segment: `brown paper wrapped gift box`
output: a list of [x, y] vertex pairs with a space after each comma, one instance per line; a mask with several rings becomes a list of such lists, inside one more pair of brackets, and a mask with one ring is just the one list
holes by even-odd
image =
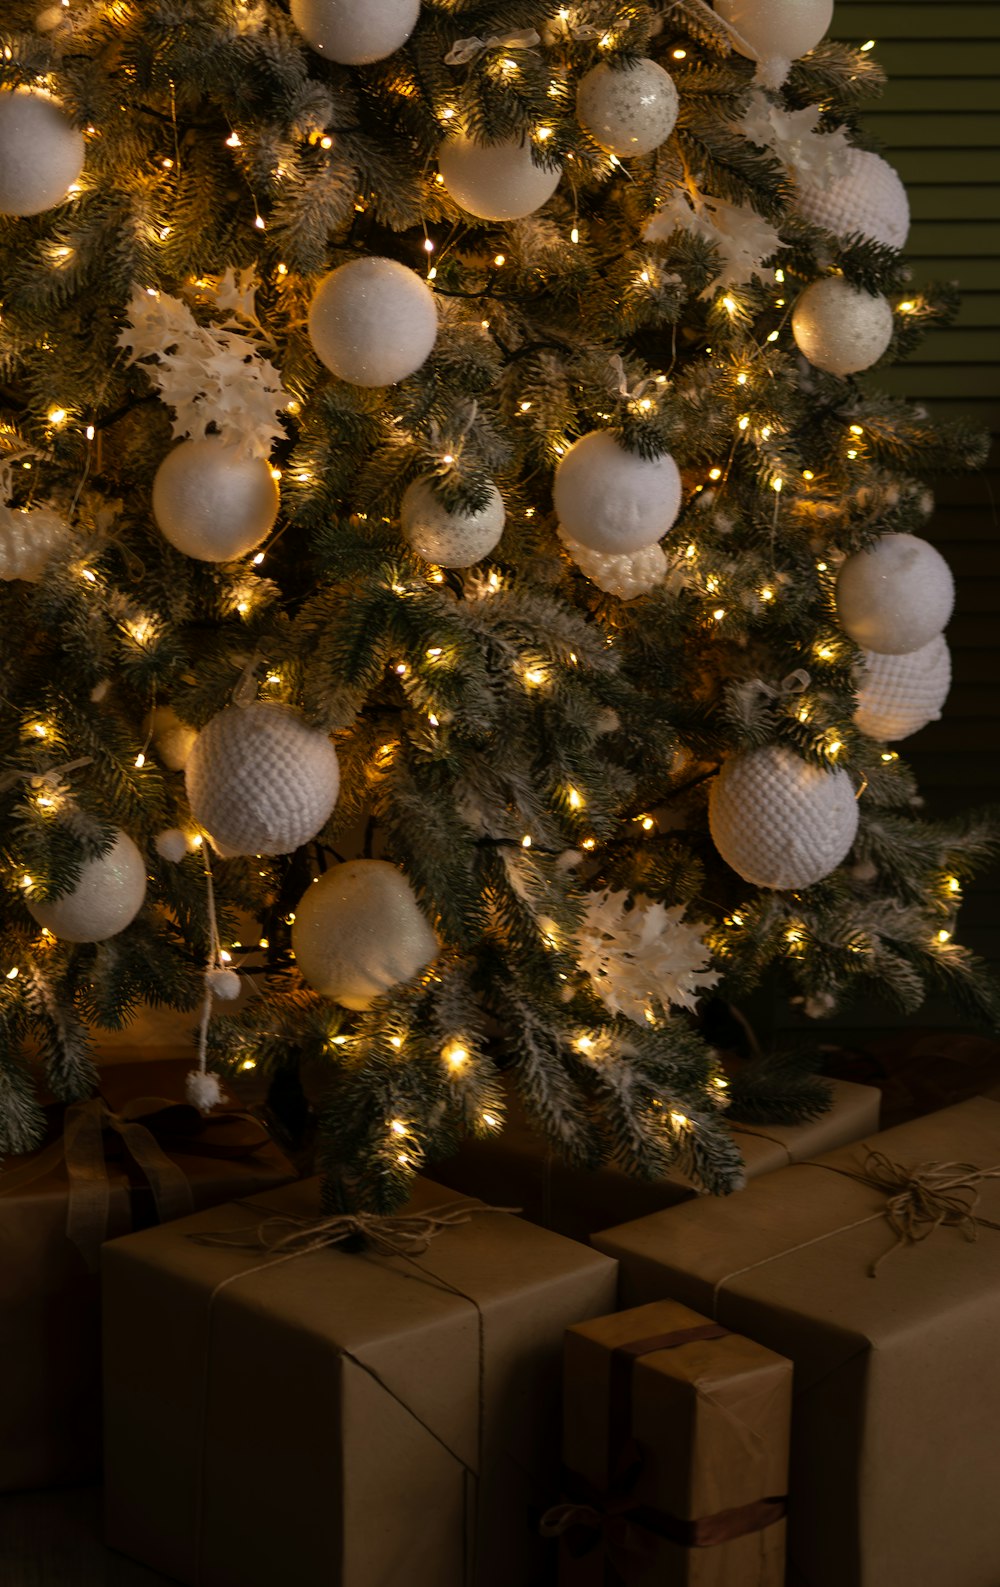
[[[969, 1227], [941, 1227], [915, 1246], [897, 1246], [885, 1214], [893, 1192], [866, 1182], [866, 1152], [849, 1147], [756, 1181], [741, 1195], [720, 1202], [701, 1199], [596, 1236], [595, 1245], [620, 1259], [624, 1305], [671, 1296], [789, 1357], [796, 1366], [788, 1547], [795, 1581], [806, 1587], [994, 1587], [1000, 1580], [1000, 1369], [1000, 1177], [979, 1183], [978, 1239], [968, 1240]], [[899, 1165], [968, 1163], [985, 1170], [1000, 1165], [1000, 1103], [979, 1098], [894, 1128], [875, 1138], [878, 1150]]]

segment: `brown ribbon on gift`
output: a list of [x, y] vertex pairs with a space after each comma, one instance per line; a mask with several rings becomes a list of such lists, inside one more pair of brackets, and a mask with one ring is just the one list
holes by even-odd
[[346, 1214], [315, 1220], [281, 1214], [267, 1218], [254, 1229], [190, 1235], [194, 1242], [210, 1246], [261, 1249], [279, 1255], [304, 1255], [360, 1237], [369, 1248], [381, 1254], [412, 1257], [424, 1254], [432, 1240], [447, 1230], [470, 1222], [474, 1214], [485, 1212], [515, 1214], [521, 1209], [496, 1207], [470, 1202], [452, 1202], [417, 1213], [396, 1215]]

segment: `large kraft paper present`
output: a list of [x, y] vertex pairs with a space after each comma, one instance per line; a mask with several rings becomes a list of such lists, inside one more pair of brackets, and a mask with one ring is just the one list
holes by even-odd
[[757, 1181], [738, 1197], [688, 1203], [594, 1237], [596, 1246], [620, 1259], [625, 1306], [669, 1296], [789, 1357], [796, 1367], [788, 1548], [796, 1587], [998, 1587], [1000, 1573], [1000, 1101], [976, 1098], [885, 1132], [872, 1141], [876, 1156], [859, 1147], [843, 1149]]
[[[514, 1201], [530, 1220], [572, 1238], [587, 1241], [594, 1232], [650, 1214], [698, 1195], [697, 1187], [679, 1171], [653, 1181], [640, 1180], [611, 1165], [591, 1171], [565, 1163], [550, 1144], [531, 1127], [512, 1088], [508, 1088], [508, 1104], [503, 1132], [488, 1139], [467, 1141], [453, 1158], [434, 1166], [433, 1173], [440, 1182], [489, 1201]], [[837, 1080], [831, 1081], [831, 1108], [820, 1117], [796, 1126], [732, 1124], [732, 1130], [742, 1155], [748, 1180], [854, 1141], [878, 1130], [880, 1094], [877, 1088]]]
[[560, 1351], [566, 1326], [614, 1307], [616, 1264], [586, 1248], [420, 1180], [401, 1228], [446, 1203], [445, 1224], [420, 1253], [316, 1245], [309, 1233], [320, 1216], [319, 1182], [314, 1180], [113, 1242], [104, 1251], [107, 1535], [111, 1545], [183, 1583], [214, 1587], [533, 1587], [547, 1582], [537, 1519], [558, 1493]]

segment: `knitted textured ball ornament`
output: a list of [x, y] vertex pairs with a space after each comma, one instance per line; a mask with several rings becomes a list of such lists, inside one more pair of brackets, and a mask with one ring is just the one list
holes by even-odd
[[9, 581], [19, 579], [35, 583], [41, 578], [50, 559], [68, 541], [71, 532], [68, 523], [49, 508], [15, 509], [0, 504], [0, 580]]
[[610, 431], [593, 431], [579, 438], [560, 459], [553, 485], [554, 506], [565, 535], [588, 549], [617, 556], [645, 549], [666, 535], [675, 522], [681, 503], [681, 482], [678, 467], [669, 453], [650, 460], [622, 448]]
[[910, 218], [909, 202], [904, 185], [891, 165], [876, 153], [847, 146], [842, 170], [832, 178], [827, 174], [799, 172], [796, 177], [796, 200], [798, 209], [805, 219], [843, 238], [856, 233], [896, 249], [904, 247], [909, 232]]
[[572, 540], [565, 532], [561, 532], [560, 537], [569, 555], [583, 573], [601, 590], [625, 600], [647, 593], [664, 582], [667, 572], [667, 558], [657, 542], [634, 552], [618, 555], [594, 551]]
[[809, 887], [831, 873], [845, 859], [853, 843], [858, 825], [858, 806], [852, 784], [845, 770], [825, 770], [807, 763], [782, 745], [732, 755], [712, 784], [709, 803], [710, 832], [721, 858], [745, 880], [765, 888], [788, 890]]
[[289, 853], [315, 837], [332, 813], [339, 789], [339, 766], [333, 745], [323, 733], [313, 730], [289, 707], [258, 702], [245, 707], [229, 706], [210, 720], [200, 733], [185, 767], [187, 794], [193, 816], [222, 856]]
[[861, 732], [879, 741], [897, 741], [916, 733], [929, 723], [939, 719], [951, 685], [951, 661], [948, 643], [942, 634], [909, 654], [885, 655], [866, 650], [860, 671], [855, 722]]
[[57, 104], [45, 95], [24, 89], [0, 92], [0, 214], [29, 216], [41, 213], [63, 202], [82, 172], [85, 155], [84, 138]]
[[432, 290], [414, 271], [396, 261], [380, 257], [355, 259], [336, 268], [321, 280], [310, 305], [308, 321], [309, 338], [318, 358], [331, 372], [347, 382], [364, 387], [388, 386], [409, 377], [424, 364], [434, 347], [438, 330], [437, 308]]
[[354, 860], [330, 869], [308, 889], [296, 909], [291, 941], [300, 973], [317, 991], [351, 1010], [367, 1010], [378, 997], [414, 976], [437, 956], [438, 942], [405, 875], [390, 863], [378, 860]]
[[182, 721], [171, 706], [165, 705], [154, 709], [146, 719], [145, 732], [149, 734], [157, 757], [164, 767], [172, 771], [180, 771], [184, 769], [198, 735], [197, 730]]
[[849, 558], [840, 569], [836, 593], [838, 618], [846, 633], [865, 649], [888, 655], [905, 655], [921, 648], [942, 631], [950, 619], [954, 602], [954, 582], [948, 563], [930, 543], [909, 534], [883, 535], [873, 546]]
[[877, 362], [889, 346], [893, 332], [893, 314], [889, 302], [881, 295], [872, 295], [851, 285], [840, 276], [829, 276], [812, 283], [799, 297], [792, 315], [793, 337], [799, 349], [816, 368], [841, 377], [867, 369]]
[[226, 562], [238, 557], [260, 544], [274, 524], [279, 505], [279, 491], [266, 459], [244, 457], [218, 437], [202, 440], [184, 439], [162, 460], [154, 480], [152, 503], [154, 518], [163, 536], [184, 555], [207, 562]]
[[459, 131], [440, 145], [438, 152], [438, 167], [448, 193], [462, 209], [481, 219], [496, 221], [520, 218], [532, 213], [545, 204], [555, 191], [561, 177], [561, 167], [552, 169], [533, 163], [530, 142], [515, 139], [489, 144], [480, 143]]
[[601, 61], [582, 78], [577, 91], [577, 118], [603, 150], [621, 157], [645, 155], [658, 147], [673, 131], [678, 115], [679, 97], [672, 79], [666, 71], [651, 59], [643, 58], [621, 69]]
[[76, 943], [101, 942], [116, 935], [131, 923], [142, 907], [146, 890], [146, 866], [139, 848], [124, 831], [119, 830], [113, 845], [107, 853], [84, 863], [77, 886], [57, 900], [46, 902], [28, 902], [29, 911], [38, 924], [61, 940]]
[[291, 14], [293, 22], [311, 48], [329, 60], [347, 65], [362, 65], [384, 59], [400, 48], [410, 36], [419, 16], [420, 0], [291, 0]]
[[468, 568], [489, 554], [497, 544], [503, 532], [506, 514], [502, 497], [494, 485], [490, 484], [490, 496], [485, 508], [479, 512], [448, 511], [427, 480], [416, 480], [405, 492], [399, 509], [402, 535], [417, 554], [434, 564], [450, 568]]
[[815, 47], [825, 36], [833, 16], [833, 0], [714, 0], [714, 10], [734, 30], [733, 45], [740, 54], [756, 60], [797, 59]]

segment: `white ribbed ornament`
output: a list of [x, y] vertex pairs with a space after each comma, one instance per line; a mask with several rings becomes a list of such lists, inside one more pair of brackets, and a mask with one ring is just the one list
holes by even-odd
[[722, 859], [745, 880], [765, 888], [785, 890], [807, 888], [828, 875], [847, 857], [858, 829], [858, 806], [851, 780], [843, 769], [825, 770], [807, 763], [782, 745], [732, 755], [712, 784], [709, 802], [710, 833]]
[[792, 317], [793, 337], [799, 349], [816, 368], [841, 377], [868, 369], [886, 352], [893, 335], [893, 314], [889, 302], [881, 295], [872, 295], [851, 285], [841, 276], [829, 276], [813, 282], [797, 300]]
[[438, 955], [438, 942], [405, 875], [393, 865], [381, 860], [355, 860], [331, 868], [308, 889], [296, 908], [291, 941], [300, 973], [315, 990], [352, 1010], [367, 1010], [378, 997], [412, 978]]
[[950, 689], [951, 679], [951, 658], [947, 642], [942, 633], [914, 652], [888, 656], [866, 650], [859, 678], [855, 722], [860, 731], [877, 740], [898, 741], [915, 733], [931, 722], [939, 719]]
[[586, 548], [561, 531], [560, 537], [570, 557], [590, 581], [605, 592], [626, 600], [648, 593], [663, 583], [667, 573], [667, 559], [658, 543], [621, 555], [603, 553]]
[[815, 47], [825, 36], [833, 16], [833, 0], [714, 0], [714, 10], [740, 36], [733, 40], [735, 49], [746, 57], [759, 60], [797, 59]]
[[164, 538], [185, 555], [202, 561], [219, 562], [231, 561], [258, 546], [273, 526], [279, 506], [279, 490], [265, 458], [245, 458], [218, 436], [200, 440], [184, 439], [161, 461], [154, 480], [152, 502], [154, 518]]
[[623, 448], [609, 431], [600, 430], [580, 436], [560, 460], [553, 483], [554, 507], [565, 535], [590, 550], [617, 556], [647, 548], [668, 533], [675, 521], [681, 504], [681, 482], [678, 468], [670, 453], [648, 460]]
[[85, 156], [84, 138], [57, 104], [46, 95], [20, 88], [0, 93], [0, 214], [23, 216], [39, 214], [63, 202], [82, 172]]
[[489, 554], [500, 540], [505, 525], [505, 507], [500, 493], [494, 485], [490, 484], [490, 497], [485, 508], [477, 513], [447, 510], [428, 481], [421, 479], [410, 485], [404, 494], [400, 508], [400, 524], [403, 537], [416, 553], [431, 563], [450, 568], [469, 568]]
[[493, 221], [521, 218], [539, 209], [554, 193], [561, 177], [561, 167], [553, 169], [533, 164], [530, 142], [514, 139], [483, 145], [459, 131], [440, 145], [438, 152], [438, 167], [448, 193], [460, 207], [478, 218]]
[[679, 97], [672, 77], [652, 59], [643, 58], [628, 66], [614, 67], [607, 62], [600, 62], [581, 79], [577, 92], [577, 118], [603, 150], [621, 157], [640, 156], [652, 152], [670, 135], [676, 123], [679, 106]]
[[836, 175], [796, 172], [796, 205], [804, 218], [842, 238], [858, 233], [895, 249], [903, 249], [909, 232], [910, 212], [905, 187], [893, 167], [876, 153], [847, 146], [842, 169]]
[[51, 902], [28, 902], [29, 911], [38, 924], [64, 942], [91, 943], [104, 941], [116, 935], [131, 923], [141, 908], [145, 897], [147, 877], [144, 859], [136, 844], [124, 831], [119, 830], [112, 848], [102, 856], [84, 862], [78, 882], [72, 891]]
[[438, 330], [437, 306], [431, 288], [412, 270], [396, 261], [379, 256], [354, 259], [326, 274], [317, 287], [310, 306], [308, 320], [309, 339], [318, 358], [334, 375], [360, 387], [384, 387], [405, 379], [421, 367], [434, 348]]
[[846, 633], [863, 648], [885, 655], [907, 655], [927, 644], [942, 631], [950, 619], [954, 603], [954, 582], [948, 563], [932, 545], [918, 537], [907, 534], [883, 535], [873, 546], [850, 557], [839, 571], [836, 594], [838, 618]]
[[19, 579], [36, 583], [41, 577], [49, 560], [70, 537], [69, 525], [55, 512], [47, 508], [22, 510], [0, 505], [0, 580], [9, 581]]
[[293, 22], [311, 48], [329, 60], [348, 65], [363, 65], [386, 58], [400, 48], [410, 36], [419, 16], [420, 0], [291, 0], [291, 14]]

